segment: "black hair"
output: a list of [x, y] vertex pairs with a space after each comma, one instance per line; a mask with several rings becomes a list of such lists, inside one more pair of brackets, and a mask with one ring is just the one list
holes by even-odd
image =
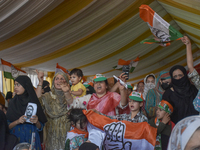
[[107, 87], [109, 86], [107, 79], [105, 80], [104, 80]]
[[96, 145], [96, 144], [88, 142], [85, 142], [80, 145], [79, 150], [95, 150], [100, 148]]
[[12, 92], [10, 91], [8, 92], [7, 92], [6, 96], [6, 100], [11, 99], [12, 99]]
[[147, 83], [147, 79], [150, 77], [153, 77], [155, 80], [155, 76], [151, 74], [147, 76], [146, 81]]
[[83, 77], [83, 73], [81, 69], [78, 69], [77, 68], [73, 69], [70, 73], [70, 76], [73, 74], [77, 75], [79, 77]]
[[82, 125], [87, 122], [87, 118], [86, 117], [83, 113], [82, 110], [84, 109], [72, 109], [71, 108], [70, 113], [68, 116], [69, 121], [70, 121], [71, 123], [72, 121], [75, 126], [76, 124], [80, 119], [80, 126], [82, 130], [83, 128], [83, 126]]
[[142, 81], [140, 82], [139, 83], [138, 81], [137, 86], [141, 83], [144, 84], [144, 82]]

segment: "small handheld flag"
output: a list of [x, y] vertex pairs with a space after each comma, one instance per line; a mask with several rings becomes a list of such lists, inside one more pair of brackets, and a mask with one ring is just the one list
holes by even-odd
[[129, 65], [130, 70], [129, 71], [131, 74], [133, 72], [137, 65], [139, 61], [139, 56], [134, 60], [130, 60], [126, 61], [122, 59], [119, 59], [118, 64], [117, 66], [113, 67], [113, 68], [118, 70], [122, 70], [122, 67], [125, 65]]
[[57, 63], [56, 67], [55, 74], [58, 72], [62, 72], [68, 74], [68, 76], [70, 72], [68, 70], [61, 66]]
[[27, 75], [26, 72], [18, 68], [9, 62], [5, 61], [6, 60], [1, 59], [1, 64], [2, 70], [4, 73], [4, 77], [9, 79], [13, 79], [13, 80], [19, 76], [20, 75]]

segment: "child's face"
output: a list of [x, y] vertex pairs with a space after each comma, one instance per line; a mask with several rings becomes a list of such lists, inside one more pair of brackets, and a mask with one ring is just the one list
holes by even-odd
[[81, 124], [80, 119], [78, 122], [77, 120], [75, 127], [80, 130], [82, 131], [86, 131], [87, 127], [87, 122], [82, 123], [82, 127], [81, 129]]
[[166, 112], [162, 109], [158, 107], [156, 113], [157, 119], [163, 119], [163, 118], [167, 112]]
[[70, 77], [72, 84], [74, 85], [80, 82], [82, 78], [83, 77], [79, 77], [75, 74], [72, 74]]
[[143, 103], [141, 102], [136, 101], [129, 98], [129, 107], [131, 111], [139, 111], [140, 107], [144, 106], [143, 105]]

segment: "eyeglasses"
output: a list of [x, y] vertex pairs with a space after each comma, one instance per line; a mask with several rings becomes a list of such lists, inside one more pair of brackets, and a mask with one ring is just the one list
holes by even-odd
[[22, 85], [18, 83], [17, 83], [13, 85], [15, 86], [13, 87], [17, 86], [18, 87]]

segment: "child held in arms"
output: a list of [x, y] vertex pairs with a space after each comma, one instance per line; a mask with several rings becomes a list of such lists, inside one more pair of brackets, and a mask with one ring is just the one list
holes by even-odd
[[[138, 92], [132, 91], [130, 95], [129, 96], [129, 103], [130, 113], [128, 114], [124, 114], [113, 116], [106, 116], [112, 119], [116, 119], [120, 121], [123, 120], [124, 120], [136, 123], [141, 122], [148, 122], [148, 120], [146, 116], [142, 113], [141, 108], [143, 105], [143, 99], [142, 94]], [[99, 114], [103, 115], [103, 114], [98, 112]], [[98, 111], [94, 110], [96, 112]]]
[[77, 68], [73, 69], [70, 73], [70, 79], [72, 83], [71, 89], [71, 93], [74, 98], [78, 97], [82, 97], [82, 96], [86, 95], [86, 89], [85, 87], [81, 82], [83, 75], [83, 73], [81, 69], [75, 69]]
[[151, 126], [157, 128], [157, 136], [156, 141], [155, 150], [167, 150], [167, 147], [170, 135], [172, 130], [175, 125], [170, 119], [170, 116], [173, 111], [173, 106], [168, 101], [162, 100], [157, 107], [156, 116], [157, 117], [152, 118], [149, 123], [150, 123]]

